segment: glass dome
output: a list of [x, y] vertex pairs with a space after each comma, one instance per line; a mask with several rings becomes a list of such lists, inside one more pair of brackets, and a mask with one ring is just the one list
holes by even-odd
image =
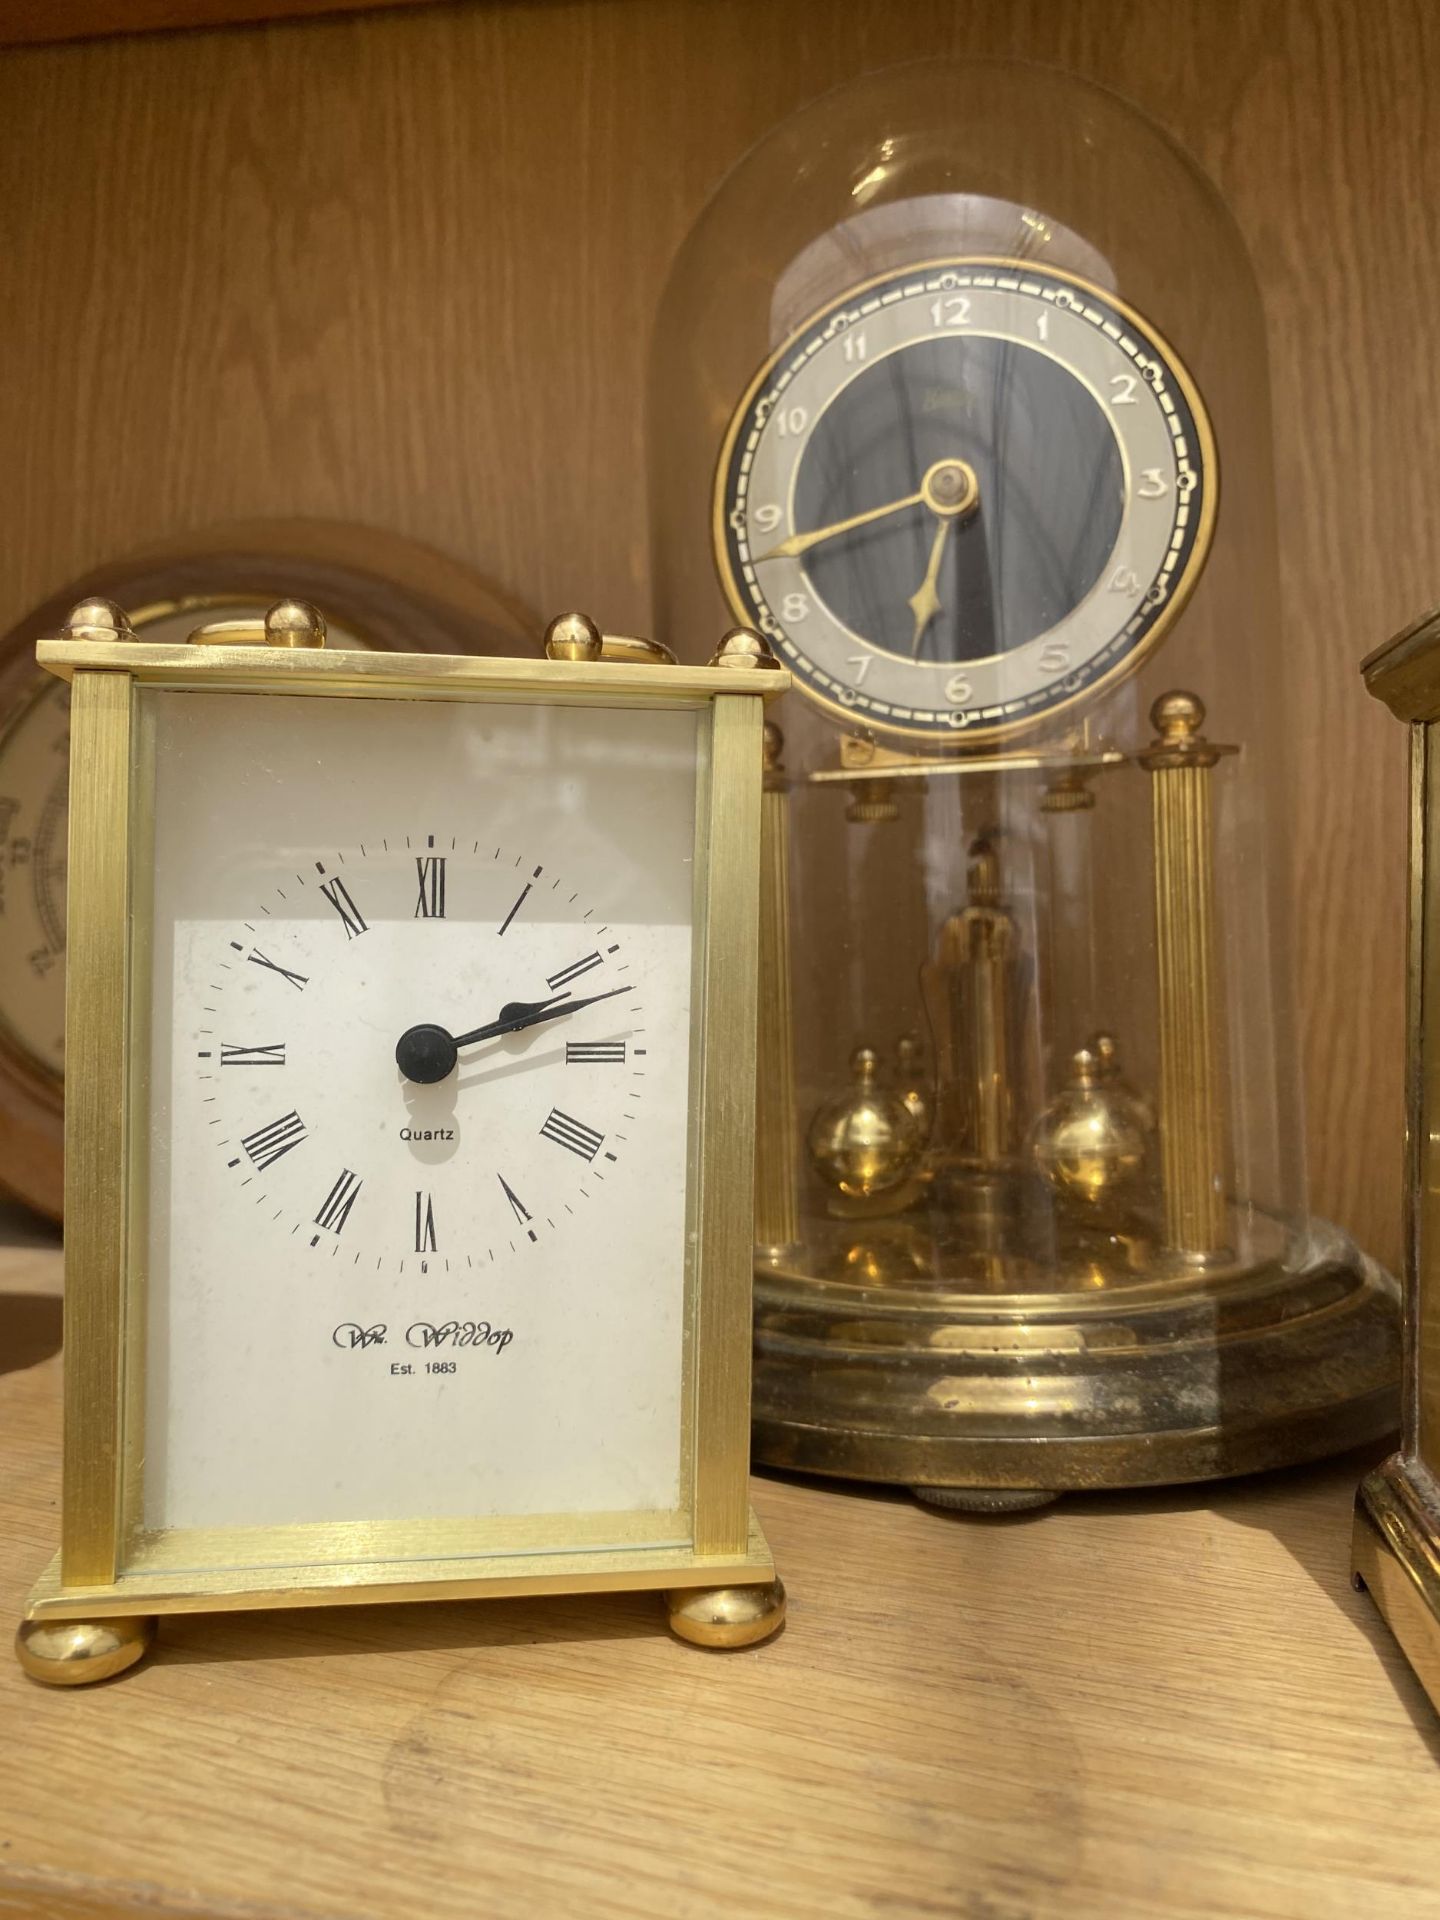
[[872, 75], [807, 107], [760, 143], [722, 183], [678, 255], [657, 318], [647, 400], [656, 632], [682, 655], [724, 615], [762, 630], [795, 679], [772, 750], [757, 1212], [756, 1436], [762, 1459], [904, 1483], [946, 1504], [1026, 1504], [1070, 1486], [1194, 1478], [1300, 1458], [1382, 1432], [1393, 1419], [1398, 1364], [1393, 1283], [1308, 1207], [1281, 820], [1287, 743], [1264, 317], [1239, 231], [1208, 180], [1159, 129], [1119, 98], [1059, 72], [1010, 63], [923, 63]]

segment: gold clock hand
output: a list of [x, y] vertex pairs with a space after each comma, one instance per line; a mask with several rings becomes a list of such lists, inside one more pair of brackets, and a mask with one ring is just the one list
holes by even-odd
[[936, 532], [926, 573], [918, 589], [908, 602], [915, 619], [915, 626], [912, 647], [912, 657], [918, 657], [919, 647], [930, 622], [942, 610], [936, 584], [943, 559], [946, 540], [954, 520], [948, 517], [941, 520]]
[[911, 507], [924, 504], [924, 493], [918, 490], [912, 494], [823, 527], [792, 535], [765, 553], [756, 556], [757, 562], [780, 557], [794, 557], [807, 551], [813, 546]]

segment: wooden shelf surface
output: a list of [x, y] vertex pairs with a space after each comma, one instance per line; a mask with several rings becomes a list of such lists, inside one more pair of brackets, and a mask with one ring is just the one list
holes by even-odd
[[[146, 1665], [95, 1690], [47, 1691], [0, 1660], [0, 1914], [59, 1919], [113, 1913], [486, 1920], [754, 1914], [805, 1920], [956, 1915], [962, 1920], [1355, 1920], [1440, 1914], [1440, 1723], [1347, 1569], [1350, 1500], [1365, 1459], [1158, 1496], [1078, 1497], [1043, 1515], [990, 1523], [938, 1516], [896, 1497], [758, 1477], [753, 1496], [792, 1597], [788, 1627], [769, 1647], [707, 1654], [670, 1639], [653, 1596], [621, 1596], [172, 1619]], [[0, 1599], [10, 1620], [55, 1544], [58, 1508], [59, 1358], [0, 1373]], [[60, 1254], [45, 1242], [0, 1251], [0, 1363], [54, 1346]]]

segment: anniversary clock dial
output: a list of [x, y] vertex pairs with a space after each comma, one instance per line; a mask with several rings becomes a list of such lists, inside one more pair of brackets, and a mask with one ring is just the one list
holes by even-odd
[[735, 612], [766, 631], [802, 686], [823, 705], [891, 733], [981, 741], [1039, 724], [1133, 668], [1160, 636], [1190, 591], [1208, 548], [1217, 490], [1213, 443], [1200, 395], [1168, 345], [1132, 311], [1079, 278], [1008, 262], [955, 260], [907, 270], [857, 288], [813, 317], [762, 368], [733, 418], [716, 475], [715, 540], [722, 581]]

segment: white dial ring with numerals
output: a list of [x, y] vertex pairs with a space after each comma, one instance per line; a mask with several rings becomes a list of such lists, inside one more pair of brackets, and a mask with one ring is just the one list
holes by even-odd
[[[1208, 421], [1193, 382], [1160, 337], [1120, 303], [1070, 276], [1001, 262], [943, 262], [897, 274], [846, 295], [806, 323], [764, 367], [734, 416], [717, 475], [715, 534], [721, 576], [734, 611], [767, 632], [810, 695], [833, 710], [891, 732], [981, 742], [1039, 723], [1133, 668], [1164, 631], [1193, 584], [1208, 547], [1216, 499], [1216, 465]], [[945, 468], [977, 489], [965, 512], [949, 518], [926, 484]]]

